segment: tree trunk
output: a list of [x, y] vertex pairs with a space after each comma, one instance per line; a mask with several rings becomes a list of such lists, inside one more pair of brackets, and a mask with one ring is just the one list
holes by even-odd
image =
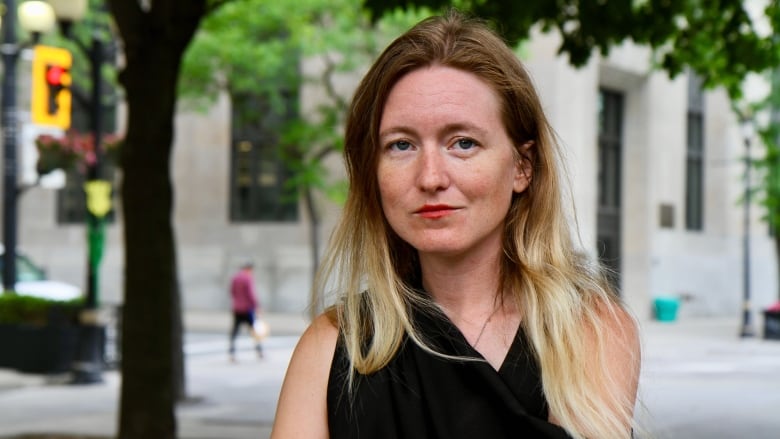
[[[169, 175], [174, 97], [170, 80], [171, 72], [163, 72], [175, 68], [161, 58], [155, 67], [134, 73], [134, 67], [128, 64], [122, 79], [127, 91], [128, 111], [128, 131], [122, 158], [123, 179], [121, 185], [122, 209], [124, 216], [125, 266], [122, 349], [123, 354], [122, 371], [123, 376], [120, 403], [120, 438], [176, 438], [176, 432], [174, 408], [176, 396], [173, 375], [173, 327], [171, 318], [174, 313], [175, 247], [171, 217], [173, 202], [173, 190]], [[151, 90], [170, 90], [161, 93]]]
[[144, 9], [140, 1], [110, 0], [110, 6], [121, 35], [126, 64], [118, 79], [125, 89], [128, 112], [127, 132], [121, 155], [122, 180], [120, 189], [124, 230], [125, 264], [122, 348], [122, 379], [118, 439], [176, 439], [175, 403], [182, 389], [183, 377], [175, 376], [183, 371], [181, 354], [181, 332], [178, 284], [172, 216], [173, 206], [173, 188], [170, 171], [177, 80], [182, 56], [205, 12], [205, 0], [157, 0]]

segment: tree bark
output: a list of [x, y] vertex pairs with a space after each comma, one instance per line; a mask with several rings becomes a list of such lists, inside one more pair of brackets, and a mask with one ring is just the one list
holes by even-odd
[[121, 155], [122, 180], [120, 186], [124, 231], [125, 263], [122, 350], [122, 379], [118, 439], [176, 439], [175, 403], [182, 389], [183, 378], [175, 375], [183, 372], [183, 359], [174, 359], [181, 354], [181, 333], [181, 326], [177, 320], [181, 315], [176, 262], [175, 240], [172, 219], [174, 197], [170, 171], [177, 82], [181, 59], [205, 11], [205, 0], [156, 0], [145, 10], [138, 1], [109, 0], [110, 7], [120, 32], [126, 63], [118, 78], [125, 89], [128, 112], [127, 131]]
[[176, 430], [174, 417], [175, 395], [172, 360], [173, 344], [171, 317], [173, 313], [173, 287], [176, 276], [174, 262], [175, 247], [171, 217], [173, 202], [173, 188], [168, 174], [172, 137], [172, 124], [168, 114], [173, 103], [172, 91], [159, 93], [145, 92], [136, 82], [157, 82], [156, 86], [143, 84], [149, 91], [170, 88], [170, 80], [164, 80], [172, 66], [161, 59], [158, 64], [145, 72], [146, 77], [139, 80], [132, 76], [140, 76], [129, 63], [122, 79], [128, 94], [128, 132], [122, 156], [123, 176], [120, 189], [124, 219], [125, 267], [122, 349], [122, 385], [120, 403], [120, 438], [176, 438]]

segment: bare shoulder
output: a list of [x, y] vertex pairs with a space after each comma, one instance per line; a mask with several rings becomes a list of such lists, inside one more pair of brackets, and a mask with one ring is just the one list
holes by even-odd
[[297, 438], [328, 438], [327, 413], [327, 388], [330, 369], [338, 336], [338, 330], [332, 319], [325, 313], [315, 319], [302, 335], [293, 353], [282, 387], [271, 437], [288, 439]]
[[618, 303], [602, 303], [597, 305], [595, 311], [599, 315], [596, 321], [599, 326], [590, 328], [589, 332], [594, 335], [590, 339], [590, 344], [598, 341], [600, 345], [592, 345], [590, 349], [599, 349], [603, 354], [605, 360], [614, 365], [623, 365], [624, 371], [633, 376], [632, 369], [638, 368], [640, 360], [640, 342], [638, 325], [636, 319], [625, 307]]
[[640, 346], [639, 331], [637, 322], [633, 315], [625, 308], [617, 304], [612, 304], [609, 306], [604, 306], [599, 309], [604, 325], [603, 330], [606, 331], [607, 339], [611, 339], [621, 345], [631, 353], [639, 354]]
[[641, 344], [638, 325], [633, 315], [625, 308], [617, 304], [610, 304], [599, 308], [603, 327], [595, 330], [603, 331], [602, 346], [603, 358], [609, 370], [608, 370], [618, 387], [618, 392], [622, 394], [624, 401], [632, 403], [636, 401], [637, 391], [641, 365]]
[[330, 365], [330, 361], [335, 350], [335, 347], [338, 336], [338, 330], [334, 321], [329, 313], [324, 313], [315, 318], [300, 338], [293, 355], [301, 355], [301, 356], [314, 354], [317, 358], [321, 353], [328, 357], [328, 366]]

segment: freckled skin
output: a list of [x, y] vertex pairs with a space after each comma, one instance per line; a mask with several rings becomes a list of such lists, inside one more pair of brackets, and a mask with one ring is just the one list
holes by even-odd
[[499, 97], [487, 84], [473, 74], [448, 67], [434, 66], [410, 72], [393, 87], [386, 103], [380, 125], [380, 153], [378, 179], [383, 210], [394, 231], [423, 255], [482, 257], [495, 254], [501, 247], [501, 234], [513, 192], [522, 192], [528, 187], [528, 180], [513, 156], [514, 146], [501, 121]]

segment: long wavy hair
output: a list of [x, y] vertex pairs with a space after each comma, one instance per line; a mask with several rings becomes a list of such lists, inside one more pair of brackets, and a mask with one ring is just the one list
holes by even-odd
[[[383, 215], [377, 179], [377, 169], [380, 150], [379, 127], [383, 109], [392, 88], [407, 73], [433, 64], [471, 72], [493, 88], [500, 98], [503, 123], [516, 148], [518, 160], [531, 160], [533, 177], [527, 190], [513, 197], [505, 222], [500, 279], [502, 290], [510, 293], [522, 314], [521, 324], [540, 366], [543, 389], [551, 413], [573, 437], [626, 437], [626, 426], [631, 424], [633, 401], [620, 400], [618, 385], [610, 378], [602, 348], [607, 342], [599, 329], [622, 308], [599, 265], [577, 248], [572, 217], [563, 196], [564, 174], [559, 148], [531, 80], [521, 62], [504, 41], [483, 22], [452, 11], [443, 16], [425, 19], [390, 44], [375, 62], [356, 89], [347, 118], [344, 155], [350, 187], [341, 219], [335, 229], [315, 283], [314, 296], [318, 302], [333, 291], [337, 304], [328, 310], [338, 328], [353, 368], [364, 375], [381, 369], [393, 358], [405, 336], [435, 354], [416, 329], [410, 311], [416, 307], [433, 307], [430, 299], [419, 293], [419, 262], [416, 250], [394, 233]], [[532, 155], [521, 157], [520, 146], [533, 141]], [[595, 335], [596, 352], [586, 352], [586, 339]]]

